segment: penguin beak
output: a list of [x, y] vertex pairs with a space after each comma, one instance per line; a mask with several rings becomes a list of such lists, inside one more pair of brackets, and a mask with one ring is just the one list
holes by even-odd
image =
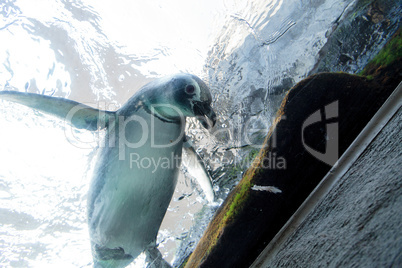
[[194, 104], [193, 109], [194, 113], [197, 118], [206, 129], [211, 129], [216, 123], [216, 115], [210, 105], [205, 102], [200, 102], [196, 101], [192, 104]]

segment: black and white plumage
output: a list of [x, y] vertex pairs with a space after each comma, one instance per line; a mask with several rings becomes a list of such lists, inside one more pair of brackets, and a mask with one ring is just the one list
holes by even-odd
[[[19, 103], [64, 119], [71, 123], [74, 127], [95, 130], [103, 127], [107, 130], [104, 143], [100, 148], [88, 196], [88, 221], [95, 266], [102, 267], [124, 267], [140, 254], [145, 251], [155, 267], [168, 266], [156, 248], [156, 238], [159, 228], [175, 189], [182, 155], [186, 117], [197, 117], [205, 128], [215, 125], [216, 116], [211, 107], [212, 98], [208, 88], [204, 82], [196, 76], [188, 74], [178, 74], [168, 77], [158, 79], [144, 86], [120, 109], [115, 112], [103, 111], [69, 100], [28, 93], [5, 91], [0, 92], [0, 98]], [[199, 181], [208, 199], [213, 200], [212, 185], [209, 176], [195, 151], [187, 146], [183, 146], [192, 160], [187, 169], [199, 172], [195, 176]]]

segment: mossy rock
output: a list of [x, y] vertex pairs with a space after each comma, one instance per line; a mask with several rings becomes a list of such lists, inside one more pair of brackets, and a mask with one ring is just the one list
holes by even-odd
[[345, 10], [342, 21], [335, 21], [333, 27], [333, 31], [326, 34], [329, 34], [327, 42], [321, 49], [318, 55], [319, 59], [316, 65], [310, 73], [313, 74], [323, 72], [330, 72], [345, 71], [349, 73], [359, 73], [371, 59], [373, 55], [377, 54], [384, 45], [398, 29], [401, 23], [400, 8], [402, 2], [398, 0], [358, 0], [351, 11]]
[[397, 29], [399, 30], [393, 35], [391, 39], [387, 44], [373, 59], [365, 68], [360, 74], [369, 78], [377, 79], [377, 83], [384, 84], [382, 85], [395, 84], [394, 80], [401, 76], [397, 71], [401, 69], [402, 63], [402, 33], [401, 29]]
[[[268, 134], [264, 143], [264, 147], [259, 153], [252, 165], [247, 171], [241, 181], [230, 194], [214, 217], [185, 267], [249, 267], [260, 253], [329, 171], [331, 167], [328, 163], [313, 156], [305, 147], [313, 148], [316, 152], [325, 153], [327, 141], [327, 126], [334, 123], [337, 128], [336, 134], [338, 157], [347, 149], [396, 87], [401, 80], [401, 59], [398, 55], [388, 66], [381, 65], [377, 68], [366, 69], [364, 74], [372, 76], [371, 79], [361, 76], [342, 73], [324, 73], [313, 75], [300, 82], [288, 92], [279, 110], [274, 124]], [[272, 156], [285, 159], [285, 169], [272, 164]], [[322, 119], [306, 127], [305, 121], [318, 112]], [[253, 186], [272, 186], [273, 191], [263, 191], [253, 190]], [[325, 107], [335, 107], [330, 117]], [[384, 49], [393, 44], [392, 40]]]

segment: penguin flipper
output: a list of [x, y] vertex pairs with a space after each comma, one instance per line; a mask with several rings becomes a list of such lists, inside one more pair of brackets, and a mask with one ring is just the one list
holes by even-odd
[[212, 179], [206, 169], [203, 161], [192, 146], [189, 141], [185, 141], [184, 146], [183, 144], [183, 149], [186, 155], [182, 162], [187, 169], [191, 176], [197, 179], [197, 181], [201, 187], [206, 197], [209, 202], [214, 202], [214, 193], [212, 183]]
[[108, 125], [111, 117], [115, 117], [115, 113], [96, 109], [81, 103], [66, 99], [37, 94], [14, 91], [0, 91], [0, 99], [1, 99], [21, 104], [34, 109], [57, 117], [70, 123], [75, 127], [80, 129], [95, 130], [109, 126]]

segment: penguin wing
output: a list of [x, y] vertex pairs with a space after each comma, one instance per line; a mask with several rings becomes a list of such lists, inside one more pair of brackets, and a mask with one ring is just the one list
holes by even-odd
[[18, 103], [42, 112], [53, 115], [70, 123], [75, 127], [80, 129], [95, 130], [99, 128], [104, 128], [108, 126], [110, 118], [115, 116], [115, 112], [102, 111], [74, 101], [62, 98], [53, 97], [31, 93], [27, 93], [15, 91], [0, 91], [0, 99]]
[[212, 184], [212, 179], [206, 169], [202, 159], [200, 157], [195, 150], [187, 140], [183, 145], [183, 150], [185, 153], [186, 157], [184, 157], [182, 163], [187, 169], [191, 176], [195, 177], [205, 194], [208, 201], [213, 203], [214, 199], [214, 194]]

